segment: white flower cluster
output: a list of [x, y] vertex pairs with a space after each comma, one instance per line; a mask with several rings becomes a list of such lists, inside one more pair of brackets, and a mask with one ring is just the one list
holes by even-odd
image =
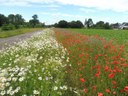
[[0, 93], [1, 91], [0, 95], [3, 95], [1, 96], [5, 95], [5, 93], [9, 95], [14, 95], [16, 92], [17, 94], [20, 89], [21, 88], [17, 86], [14, 90], [12, 86], [10, 86], [11, 84], [16, 82], [20, 82], [24, 81], [26, 74], [28, 70], [27, 68], [21, 68], [23, 67], [20, 68], [17, 66], [14, 67], [12, 67], [14, 68], [10, 67], [3, 69], [0, 70]]
[[36, 96], [38, 95], [43, 96], [47, 96], [50, 94], [55, 96], [59, 96], [62, 91], [66, 91], [68, 87], [64, 84], [62, 84], [64, 76], [64, 71], [65, 67], [69, 61], [67, 51], [62, 45], [57, 42], [55, 37], [54, 35], [54, 31], [50, 29], [46, 29], [44, 30], [34, 35], [34, 36], [29, 39], [15, 44], [15, 45], [8, 48], [0, 51], [0, 96], [8, 95], [11, 96]]

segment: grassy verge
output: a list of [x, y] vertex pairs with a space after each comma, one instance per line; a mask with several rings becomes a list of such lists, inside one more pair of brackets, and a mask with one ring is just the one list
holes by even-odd
[[42, 30], [42, 28], [21, 28], [23, 29], [19, 29], [8, 31], [1, 31], [0, 29], [0, 38], [4, 38], [13, 36], [26, 33], [30, 32], [39, 31], [37, 30]]

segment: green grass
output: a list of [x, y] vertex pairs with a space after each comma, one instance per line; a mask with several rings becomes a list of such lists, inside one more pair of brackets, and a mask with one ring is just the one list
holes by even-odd
[[119, 44], [123, 44], [128, 42], [128, 30], [111, 30], [97, 29], [67, 29], [69, 30], [80, 33], [90, 36], [95, 35], [99, 35], [97, 36], [103, 37], [107, 40], [113, 40], [119, 43]]
[[42, 28], [21, 28], [23, 29], [19, 29], [7, 31], [2, 31], [0, 28], [0, 38], [5, 38], [17, 35], [26, 33], [31, 32], [37, 31], [38, 30], [42, 30]]

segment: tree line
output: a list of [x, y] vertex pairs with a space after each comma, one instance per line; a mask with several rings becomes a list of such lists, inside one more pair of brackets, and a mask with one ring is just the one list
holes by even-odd
[[109, 22], [99, 21], [95, 24], [94, 24], [92, 19], [90, 17], [89, 19], [85, 19], [84, 25], [81, 21], [78, 21], [80, 20], [68, 22], [65, 20], [60, 20], [57, 24], [56, 22], [53, 26], [55, 27], [64, 28], [88, 28], [101, 29], [112, 29], [112, 24], [107, 23]]
[[[61, 20], [58, 22], [52, 25], [48, 25], [46, 26], [45, 23], [41, 23], [38, 18], [38, 15], [34, 14], [31, 19], [27, 22], [25, 20], [22, 16], [23, 15], [17, 14], [10, 14], [7, 16], [6, 16], [2, 14], [0, 14], [0, 27], [3, 27], [0, 29], [6, 30], [10, 30], [26, 27], [30, 27], [34, 28], [38, 27], [50, 27], [65, 28], [84, 28], [93, 29], [91, 28], [96, 29], [106, 29], [119, 28], [121, 24], [117, 23], [113, 24], [108, 23], [110, 22], [99, 21], [94, 24], [93, 20], [91, 18], [87, 19], [86, 18], [83, 24], [80, 20], [78, 20], [69, 22], [65, 20]], [[127, 23], [122, 23], [125, 24]]]
[[76, 21], [74, 21], [68, 22], [64, 20], [60, 20], [59, 22], [54, 24], [53, 26], [55, 27], [64, 28], [83, 28], [84, 26], [82, 22], [78, 20]]
[[44, 23], [41, 23], [38, 19], [38, 15], [35, 14], [31, 17], [33, 18], [28, 21], [30, 22], [26, 22], [24, 18], [23, 19], [22, 15], [18, 14], [14, 15], [15, 14], [10, 14], [7, 16], [6, 16], [2, 14], [0, 14], [0, 28], [1, 26], [3, 30], [11, 30], [20, 28], [25, 27], [34, 27], [32, 28], [37, 27], [44, 27]]

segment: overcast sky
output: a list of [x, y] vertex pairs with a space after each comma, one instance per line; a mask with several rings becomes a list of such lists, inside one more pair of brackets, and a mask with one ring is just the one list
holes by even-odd
[[82, 20], [80, 21], [84, 22], [85, 18], [92, 18], [94, 22], [96, 22], [100, 20], [107, 22], [113, 23], [120, 22], [120, 23], [124, 22], [128, 22], [128, 0], [0, 0], [0, 13], [5, 15], [7, 16], [10, 14], [21, 14], [26, 21], [27, 21], [31, 18], [33, 14], [37, 14], [41, 22], [45, 22], [47, 24], [52, 24], [59, 21], [63, 19], [68, 21], [77, 20]]

